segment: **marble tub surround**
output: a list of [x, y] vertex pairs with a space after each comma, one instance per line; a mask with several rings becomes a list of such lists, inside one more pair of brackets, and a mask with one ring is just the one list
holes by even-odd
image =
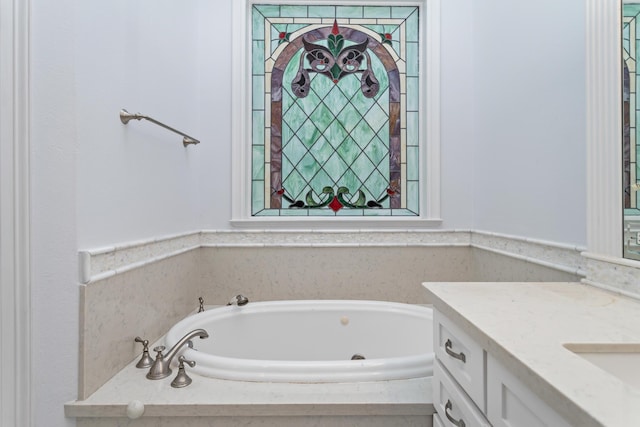
[[[546, 261], [523, 256], [543, 243], [523, 240], [510, 246], [508, 236], [490, 235], [482, 241], [483, 250], [470, 245], [472, 232], [466, 230], [439, 231], [427, 230], [342, 230], [240, 231], [230, 230], [195, 232], [81, 252], [81, 294], [79, 399], [86, 398], [139, 354], [140, 345], [132, 341], [136, 334], [151, 341], [166, 333], [172, 324], [197, 307], [197, 297], [204, 296], [206, 304], [225, 304], [231, 296], [242, 293], [253, 301], [299, 299], [366, 299], [416, 303], [430, 303], [419, 284], [425, 281], [530, 280], [580, 280], [564, 271], [580, 270], [567, 254], [572, 249], [558, 246], [555, 252], [559, 259], [567, 259], [567, 265], [548, 266]], [[553, 245], [545, 244], [545, 253], [554, 253]], [[517, 256], [503, 255], [508, 250], [519, 250]]]
[[630, 386], [567, 349], [564, 344], [597, 343], [640, 344], [640, 301], [578, 283], [424, 283], [425, 288], [435, 307], [451, 319], [490, 353], [538, 396], [573, 425], [584, 427], [595, 426], [620, 427], [640, 424], [640, 390]]
[[83, 250], [79, 252], [80, 283], [89, 283], [178, 254], [203, 247], [407, 247], [474, 247], [517, 258], [525, 261], [576, 274], [583, 275], [584, 261], [580, 255], [583, 248], [515, 236], [471, 230], [426, 230], [422, 229], [402, 230], [299, 230], [203, 230], [139, 241], [120, 244], [108, 247]]
[[175, 323], [197, 308], [200, 285], [200, 276], [201, 254], [197, 251], [190, 251], [131, 270], [80, 286], [80, 338], [79, 361], [79, 398], [84, 399], [135, 358], [141, 355], [142, 345], [134, 342], [134, 337], [139, 336], [152, 342], [158, 339]]
[[472, 280], [473, 274], [470, 249], [465, 247], [362, 247], [357, 249], [341, 247], [272, 247], [267, 249], [258, 247], [213, 247], [200, 249], [206, 262], [202, 264], [204, 288], [202, 292], [206, 302], [221, 303], [221, 296], [227, 298], [240, 292], [252, 301], [310, 299], [363, 299], [413, 303], [429, 303], [419, 285], [424, 279], [438, 281], [459, 281]]
[[[78, 426], [159, 426], [164, 425], [207, 426], [244, 425], [277, 426], [333, 425], [340, 426], [431, 426], [431, 416], [433, 412], [431, 384], [431, 378], [361, 383], [305, 384], [277, 383], [260, 383], [220, 380], [191, 374], [194, 383], [183, 389], [175, 389], [170, 386], [173, 376], [153, 382], [144, 378], [147, 370], [137, 369], [133, 361], [86, 400], [70, 402], [65, 405], [65, 416], [78, 418]], [[142, 418], [131, 421], [126, 416], [127, 405], [134, 400], [142, 402], [145, 407]]]

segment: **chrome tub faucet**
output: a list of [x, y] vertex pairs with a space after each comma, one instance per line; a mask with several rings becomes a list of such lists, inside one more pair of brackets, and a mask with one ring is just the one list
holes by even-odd
[[194, 338], [198, 337], [202, 339], [209, 337], [209, 334], [203, 329], [195, 329], [184, 336], [168, 351], [166, 355], [162, 354], [166, 347], [162, 346], [155, 347], [153, 350], [157, 352], [156, 357], [146, 377], [152, 380], [156, 380], [164, 378], [168, 376], [172, 373], [170, 366], [171, 361], [183, 346], [184, 346]]
[[240, 294], [232, 298], [227, 304], [227, 306], [232, 305], [242, 306], [247, 305], [249, 301], [248, 298]]

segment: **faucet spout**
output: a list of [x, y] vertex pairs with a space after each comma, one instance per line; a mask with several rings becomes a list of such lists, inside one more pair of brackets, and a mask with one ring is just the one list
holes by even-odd
[[160, 346], [153, 348], [157, 353], [155, 360], [148, 373], [146, 376], [148, 379], [155, 380], [164, 378], [170, 375], [172, 371], [170, 367], [170, 363], [177, 353], [181, 350], [183, 346], [196, 337], [203, 339], [210, 337], [206, 330], [202, 329], [196, 329], [183, 336], [164, 356], [161, 352], [165, 350], [165, 346]]

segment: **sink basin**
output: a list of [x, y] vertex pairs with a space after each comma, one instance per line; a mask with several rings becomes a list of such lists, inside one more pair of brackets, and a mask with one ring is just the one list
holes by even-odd
[[578, 344], [564, 344], [566, 348], [601, 369], [615, 376], [625, 383], [633, 387], [640, 389], [640, 344], [589, 344], [582, 343]]

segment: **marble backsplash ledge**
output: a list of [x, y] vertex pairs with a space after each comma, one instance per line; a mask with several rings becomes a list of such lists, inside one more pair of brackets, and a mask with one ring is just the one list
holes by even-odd
[[308, 247], [319, 246], [334, 246], [357, 247], [386, 246], [468, 246], [470, 241], [470, 230], [435, 231], [431, 230], [269, 230], [258, 231], [237, 230], [204, 230], [99, 248], [79, 251], [79, 281], [85, 284], [99, 280], [202, 247], [220, 247], [224, 246], [241, 247], [267, 247], [290, 246]]
[[181, 234], [165, 236], [151, 239], [129, 242], [112, 246], [79, 251], [79, 281], [85, 284], [95, 281], [104, 279], [114, 275], [177, 255], [200, 247], [201, 231], [195, 231]]
[[587, 277], [581, 281], [586, 284], [618, 293], [636, 299], [640, 299], [640, 261], [629, 260], [620, 258], [615, 258], [586, 252], [582, 254], [586, 261]]

